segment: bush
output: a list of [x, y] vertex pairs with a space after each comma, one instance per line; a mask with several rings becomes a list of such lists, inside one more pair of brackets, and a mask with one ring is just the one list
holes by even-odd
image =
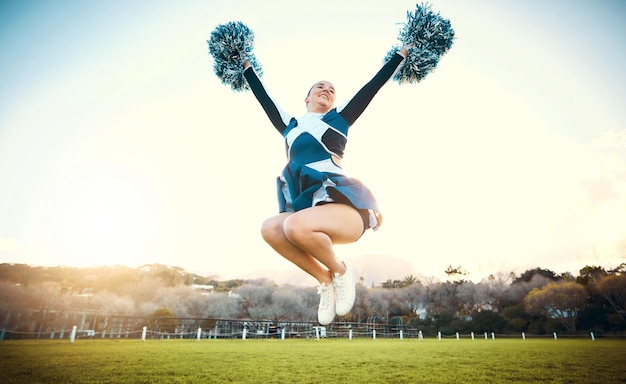
[[496, 312], [490, 311], [481, 311], [473, 314], [471, 324], [473, 330], [480, 333], [487, 332], [504, 333], [507, 326], [507, 322], [502, 315]]

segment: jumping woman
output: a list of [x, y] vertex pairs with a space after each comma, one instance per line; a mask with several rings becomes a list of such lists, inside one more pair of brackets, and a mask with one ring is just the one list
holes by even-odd
[[288, 162], [277, 180], [279, 214], [264, 221], [261, 230], [264, 240], [277, 252], [316, 279], [319, 283], [318, 291], [320, 298], [318, 313], [318, 323], [325, 325], [331, 323], [336, 315], [345, 316], [354, 306], [356, 280], [354, 266], [338, 259], [333, 248], [333, 244], [345, 244], [357, 241], [368, 228], [375, 230], [381, 225], [382, 219], [375, 198], [369, 189], [358, 180], [345, 175], [341, 165], [349, 129], [363, 112], [380, 88], [389, 80], [408, 54], [408, 45], [392, 55], [375, 76], [348, 101], [335, 108], [336, 91], [333, 84], [327, 81], [316, 82], [309, 91], [305, 99], [307, 113], [298, 118], [284, 112], [267, 91], [249, 62], [244, 63], [244, 77], [271, 122], [285, 140]]

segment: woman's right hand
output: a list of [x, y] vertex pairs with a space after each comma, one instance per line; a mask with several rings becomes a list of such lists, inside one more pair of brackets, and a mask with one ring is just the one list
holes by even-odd
[[244, 62], [243, 66], [244, 70], [245, 70], [252, 65], [247, 61], [245, 62]]

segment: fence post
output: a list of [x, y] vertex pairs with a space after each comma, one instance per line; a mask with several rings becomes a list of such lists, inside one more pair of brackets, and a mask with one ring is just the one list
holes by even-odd
[[522, 332], [522, 339], [525, 340], [526, 340], [526, 337], [525, 332]]
[[70, 343], [74, 343], [77, 331], [77, 327], [75, 324], [72, 328], [71, 334], [70, 337]]
[[441, 341], [442, 337], [441, 331], [439, 331], [438, 334], [438, 340]]
[[320, 337], [319, 327], [315, 327], [315, 335], [317, 341], [318, 339], [319, 341]]
[[419, 340], [423, 340], [423, 332], [420, 330], [418, 333], [418, 338]]
[[352, 340], [353, 336], [353, 331], [351, 328], [349, 331], [349, 340]]
[[285, 340], [285, 328], [282, 328], [281, 331], [281, 340]]
[[242, 340], [246, 340], [247, 333], [247, 329], [244, 328], [242, 334]]
[[485, 340], [488, 340], [488, 333], [486, 332], [484, 332], [484, 336]]
[[400, 335], [400, 340], [403, 340], [403, 330], [400, 330], [399, 337]]
[[147, 330], [147, 326], [143, 326], [142, 330], [142, 334], [141, 341], [144, 342], [146, 338]]
[[200, 340], [201, 338], [201, 336], [202, 330], [200, 326], [197, 331], [197, 340]]
[[495, 340], [495, 333], [493, 332], [491, 333], [492, 339], [493, 340]]
[[456, 332], [456, 339], [459, 340], [460, 338], [459, 332]]
[[553, 332], [554, 341], [555, 340], [559, 339], [557, 337], [557, 333], [555, 332]]
[[471, 332], [471, 338], [473, 342], [475, 340], [475, 336], [474, 332]]
[[590, 334], [592, 341], [595, 341], [595, 337], [594, 332], [590, 332]]
[[376, 330], [374, 329], [372, 335], [374, 341], [376, 338]]
[[11, 316], [11, 314], [12, 313], [8, 312], [4, 321], [4, 324], [0, 333], [0, 340], [4, 340], [6, 332], [7, 325]]

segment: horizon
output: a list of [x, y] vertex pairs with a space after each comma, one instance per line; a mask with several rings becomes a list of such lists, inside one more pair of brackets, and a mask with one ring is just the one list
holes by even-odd
[[[375, 264], [371, 261], [354, 259], [350, 260], [357, 270], [357, 276], [362, 279], [363, 286], [370, 288], [376, 288], [389, 281], [401, 280], [407, 277], [414, 277], [424, 285], [435, 283], [462, 280], [477, 284], [493, 278], [510, 280], [509, 284], [526, 272], [537, 269], [553, 272], [557, 276], [563, 276], [569, 273], [575, 278], [580, 276], [581, 270], [586, 267], [599, 267], [609, 272], [618, 268], [626, 263], [610, 267], [602, 265], [583, 265], [576, 272], [566, 271], [558, 271], [542, 267], [538, 265], [523, 271], [498, 271], [482, 276], [471, 278], [468, 273], [464, 274], [447, 275], [444, 270], [444, 278], [432, 275], [424, 275], [414, 270], [407, 261], [397, 258], [393, 258], [395, 262], [406, 263], [393, 270], [380, 271], [380, 266]], [[296, 267], [285, 270], [260, 269], [255, 271], [250, 271], [243, 275], [226, 277], [218, 274], [205, 274], [176, 265], [168, 265], [157, 263], [151, 263], [133, 266], [120, 264], [103, 264], [90, 266], [52, 265], [38, 265], [19, 263], [4, 263], [12, 265], [25, 265], [31, 268], [50, 268], [87, 269], [110, 268], [120, 267], [132, 269], [140, 269], [145, 266], [156, 265], [161, 265], [169, 269], [181, 269], [187, 273], [221, 282], [234, 280], [251, 281], [262, 279], [266, 279], [281, 286], [313, 287], [318, 284], [313, 279], [303, 280], [301, 271]], [[462, 271], [466, 272], [462, 266], [457, 266]], [[377, 255], [365, 255], [372, 258]], [[409, 270], [401, 269], [408, 266]], [[373, 271], [375, 276], [371, 275]]]

